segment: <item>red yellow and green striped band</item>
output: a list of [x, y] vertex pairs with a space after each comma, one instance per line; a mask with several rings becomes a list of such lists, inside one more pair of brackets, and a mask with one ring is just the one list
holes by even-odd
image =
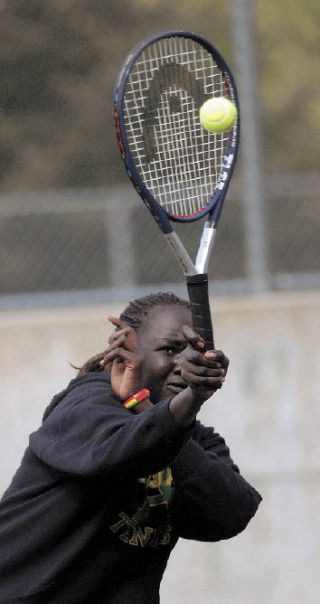
[[133, 407], [137, 404], [150, 396], [150, 391], [146, 388], [141, 390], [123, 402], [123, 406], [128, 409], [132, 408]]

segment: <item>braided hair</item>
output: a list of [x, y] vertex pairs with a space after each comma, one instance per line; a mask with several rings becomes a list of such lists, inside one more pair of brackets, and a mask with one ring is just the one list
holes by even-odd
[[[128, 326], [137, 331], [145, 319], [150, 313], [154, 309], [158, 307], [173, 306], [179, 306], [183, 308], [189, 309], [190, 305], [188, 301], [180, 298], [171, 292], [160, 292], [148, 295], [131, 301], [120, 315], [120, 320], [124, 321]], [[79, 370], [78, 374], [79, 376], [91, 372], [103, 371], [103, 367], [101, 367], [100, 362], [104, 357], [104, 352], [96, 355], [88, 360]]]
[[191, 307], [188, 302], [178, 297], [173, 292], [158, 292], [158, 293], [147, 295], [130, 302], [120, 316], [120, 319], [126, 323], [132, 328], [137, 331], [145, 319], [154, 308], [168, 306], [181, 306], [188, 309]]

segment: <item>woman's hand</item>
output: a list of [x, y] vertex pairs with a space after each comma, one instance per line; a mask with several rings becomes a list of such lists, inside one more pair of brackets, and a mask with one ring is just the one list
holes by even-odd
[[188, 387], [175, 396], [170, 402], [169, 409], [174, 421], [181, 426], [188, 426], [194, 421], [203, 403], [218, 389], [222, 387], [229, 365], [229, 360], [221, 350], [204, 351], [205, 341], [188, 326], [183, 327], [183, 333], [188, 343], [187, 347], [182, 351], [179, 361], [182, 379], [188, 384]]
[[111, 371], [111, 381], [112, 389], [119, 398], [124, 401], [142, 388], [141, 381], [141, 372], [143, 357], [136, 332], [124, 322], [112, 316], [107, 318], [117, 329], [109, 339], [109, 347], [103, 359], [100, 364], [107, 370]]
[[189, 345], [183, 350], [180, 361], [182, 378], [189, 386], [199, 400], [203, 402], [212, 396], [214, 392], [222, 387], [228, 370], [229, 360], [221, 350], [209, 350], [204, 353], [204, 340], [188, 326], [183, 327], [183, 333]]

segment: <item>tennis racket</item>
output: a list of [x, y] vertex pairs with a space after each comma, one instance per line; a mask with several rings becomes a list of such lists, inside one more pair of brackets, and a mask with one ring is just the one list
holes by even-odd
[[[175, 256], [185, 276], [191, 307], [193, 326], [196, 332], [204, 338], [206, 349], [214, 349], [214, 342], [209, 302], [207, 268], [219, 219], [236, 160], [239, 136], [239, 107], [235, 83], [230, 70], [220, 53], [207, 41], [197, 34], [183, 31], [169, 31], [149, 38], [138, 44], [127, 57], [116, 82], [113, 97], [113, 116], [119, 148], [128, 174], [135, 188], [160, 228]], [[199, 109], [205, 100], [214, 97], [226, 96], [234, 102], [238, 110], [237, 119], [230, 131], [218, 134], [205, 131], [200, 124]], [[189, 223], [206, 217], [195, 263], [191, 259], [182, 242], [173, 228], [174, 222]]]

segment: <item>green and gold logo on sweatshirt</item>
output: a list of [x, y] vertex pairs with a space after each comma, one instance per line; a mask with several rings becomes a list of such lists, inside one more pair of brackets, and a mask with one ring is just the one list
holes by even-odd
[[174, 490], [172, 473], [170, 468], [166, 468], [159, 472], [148, 477], [139, 479], [138, 483], [141, 488], [142, 499], [142, 503], [133, 515], [129, 516], [125, 511], [120, 512], [118, 521], [114, 524], [110, 526], [111, 531], [118, 536], [120, 540], [132, 546], [141, 547], [158, 547], [170, 544], [171, 532], [171, 527], [168, 520], [168, 511], [174, 494]]

